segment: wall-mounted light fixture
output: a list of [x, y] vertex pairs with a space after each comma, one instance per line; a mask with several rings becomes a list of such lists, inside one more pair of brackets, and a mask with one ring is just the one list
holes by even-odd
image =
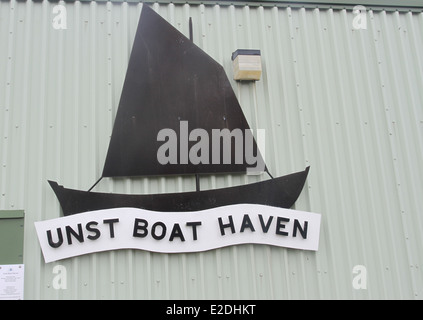
[[246, 80], [255, 81], [260, 79], [262, 70], [261, 61], [261, 55], [260, 50], [244, 49], [238, 49], [232, 53], [233, 68], [234, 76], [234, 80]]

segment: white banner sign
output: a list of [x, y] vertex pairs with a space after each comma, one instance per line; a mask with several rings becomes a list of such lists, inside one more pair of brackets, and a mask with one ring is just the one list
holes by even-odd
[[264, 244], [306, 250], [318, 250], [320, 223], [321, 218], [320, 214], [260, 205], [246, 204], [238, 204], [194, 212], [157, 212], [132, 208], [121, 208], [95, 211], [78, 214], [45, 221], [35, 222], [35, 226], [44, 257], [46, 263], [75, 256], [96, 252], [120, 249], [138, 249], [164, 253], [199, 252], [222, 247], [247, 243]]

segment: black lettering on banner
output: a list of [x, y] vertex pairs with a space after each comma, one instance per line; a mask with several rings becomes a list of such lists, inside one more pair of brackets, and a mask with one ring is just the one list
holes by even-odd
[[74, 236], [80, 243], [84, 242], [84, 240], [82, 228], [82, 224], [80, 222], [77, 226], [78, 230], [77, 232], [70, 227], [71, 226], [67, 226], [65, 227], [67, 238], [68, 244], [71, 245], [72, 243], [72, 236]]
[[47, 230], [47, 235], [48, 243], [52, 248], [56, 248], [60, 247], [63, 243], [63, 237], [61, 228], [57, 228], [58, 241], [56, 242], [53, 241], [52, 237], [51, 230]]
[[248, 214], [245, 214], [243, 218], [240, 230], [240, 232], [244, 232], [245, 228], [249, 228], [252, 232], [255, 232], [255, 230], [250, 218]]
[[297, 231], [298, 230], [303, 238], [303, 239], [307, 239], [308, 221], [304, 221], [304, 227], [302, 228], [298, 220], [296, 218], [294, 221], [293, 233], [293, 237], [296, 237]]
[[175, 223], [170, 236], [169, 241], [173, 241], [173, 240], [175, 237], [179, 237], [181, 241], [185, 241], [185, 239], [183, 235], [182, 231], [178, 223]]
[[273, 219], [273, 216], [270, 216], [267, 221], [265, 225], [265, 223], [263, 219], [263, 217], [260, 213], [259, 216], [258, 214], [259, 218], [262, 229], [264, 233], [267, 233], [270, 227], [271, 223]]
[[142, 219], [136, 218], [134, 223], [133, 236], [134, 237], [139, 237], [143, 238], [147, 236], [148, 234], [147, 225], [148, 227], [148, 222], [144, 219]]
[[196, 221], [198, 222], [188, 222], [187, 221], [186, 226], [191, 227], [192, 227], [193, 235], [193, 239], [194, 241], [197, 240], [197, 226], [199, 226], [203, 223], [200, 221]]
[[233, 235], [234, 232], [235, 234], [235, 229], [233, 221], [232, 215], [228, 215], [229, 223], [225, 224], [224, 225], [221, 217], [218, 218], [218, 219], [220, 230], [222, 236], [225, 235], [225, 228], [230, 228]]
[[288, 232], [283, 231], [281, 230], [285, 228], [285, 224], [282, 223], [286, 222], [290, 222], [288, 221], [291, 219], [282, 217], [277, 217], [276, 230], [276, 234], [286, 236], [288, 236]]
[[119, 218], [114, 218], [116, 219], [109, 219], [103, 220], [103, 223], [108, 224], [109, 224], [110, 236], [110, 238], [114, 238], [114, 223], [115, 223], [119, 222]]
[[99, 230], [92, 226], [97, 226], [98, 224], [99, 223], [95, 221], [91, 221], [86, 224], [86, 230], [95, 234], [93, 235], [89, 235], [86, 237], [90, 240], [95, 240], [99, 238], [101, 234]]
[[[166, 225], [162, 222], [159, 221], [159, 222], [154, 223], [152, 227], [151, 232], [152, 237], [156, 240], [161, 240], [165, 237], [167, 228], [166, 229]], [[162, 230], [161, 234], [159, 235], [156, 234], [156, 227], [159, 226], [160, 226]]]

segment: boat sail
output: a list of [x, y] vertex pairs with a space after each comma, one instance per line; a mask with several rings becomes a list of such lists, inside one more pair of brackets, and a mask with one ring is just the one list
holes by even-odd
[[[187, 175], [231, 173], [245, 173], [251, 165], [245, 156], [236, 158], [235, 142], [230, 145], [230, 159], [223, 159], [225, 151], [221, 145], [218, 151], [219, 157], [215, 158], [216, 150], [212, 143], [206, 144], [206, 157], [202, 157], [203, 161], [194, 164], [187, 159], [185, 152], [198, 142], [194, 139], [188, 139], [187, 132], [199, 128], [210, 137], [218, 130], [249, 132], [250, 128], [222, 66], [171, 25], [151, 8], [144, 4], [137, 29], [107, 154], [101, 178], [106, 177], [121, 177], [161, 175]], [[104, 193], [67, 189], [50, 180], [49, 182], [61, 205], [64, 216], [89, 211], [121, 207], [133, 207], [157, 211], [196, 211], [214, 207], [239, 203], [254, 203], [289, 208], [293, 205], [301, 192], [309, 170], [307, 167], [304, 171], [269, 180], [236, 187], [200, 191], [197, 184], [197, 191], [191, 192], [139, 195]], [[162, 163], [158, 162], [158, 151], [164, 142], [157, 137], [163, 128], [185, 137], [186, 141], [180, 141], [177, 150], [177, 162]], [[255, 154], [256, 163], [264, 162], [256, 143], [252, 137], [252, 153]], [[242, 135], [242, 146], [247, 144], [246, 135]]]
[[[175, 164], [162, 165], [157, 160], [157, 151], [163, 143], [157, 139], [158, 133], [164, 128], [175, 131], [181, 139], [180, 121], [189, 125], [188, 130], [199, 128], [206, 131], [208, 136], [212, 138], [212, 130], [221, 129], [240, 129], [243, 133], [250, 128], [230, 84], [223, 67], [150, 8], [144, 5], [135, 37], [109, 147], [102, 177], [199, 174], [246, 172], [245, 156], [242, 163], [236, 163], [235, 152], [231, 152], [230, 164], [225, 164], [221, 161], [217, 164], [213, 164], [211, 145], [209, 143], [209, 160], [194, 165], [187, 161], [179, 161]], [[178, 154], [178, 161], [185, 155]], [[258, 150], [254, 140], [253, 149]], [[190, 141], [187, 150], [195, 141]]]

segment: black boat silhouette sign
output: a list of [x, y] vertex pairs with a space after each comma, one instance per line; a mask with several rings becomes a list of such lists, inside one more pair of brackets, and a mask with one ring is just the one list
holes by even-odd
[[[301, 193], [309, 171], [309, 167], [302, 171], [275, 178], [271, 176], [260, 151], [264, 143], [255, 139], [231, 86], [223, 67], [148, 6], [143, 5], [136, 33], [102, 174], [99, 180], [87, 191], [66, 188], [53, 181], [48, 181], [59, 201], [64, 216], [84, 216], [115, 209], [138, 215], [151, 213], [183, 218], [185, 214], [190, 217], [195, 213], [202, 216], [217, 214], [223, 208], [235, 209], [248, 204], [255, 208], [253, 215], [259, 218], [262, 214], [257, 205], [266, 210], [285, 210], [291, 208]], [[167, 175], [191, 175], [196, 177], [196, 191], [173, 193], [147, 194], [124, 194], [96, 192], [91, 190], [104, 178], [146, 176], [163, 176]], [[46, 234], [39, 234], [41, 243], [44, 239], [50, 248], [56, 249], [54, 244], [65, 242], [65, 234], [69, 245], [73, 236], [79, 241], [88, 233], [87, 240], [97, 242], [95, 238], [101, 233], [97, 226], [106, 224], [112, 230], [114, 224], [105, 219], [83, 225], [78, 222], [75, 229], [69, 225], [50, 230], [50, 238], [45, 239]], [[265, 171], [272, 179], [240, 186], [200, 191], [199, 175], [234, 173], [250, 174]], [[267, 230], [273, 222], [277, 231], [283, 225], [279, 217], [292, 214], [291, 209], [278, 215], [275, 211], [270, 220], [259, 220], [258, 225]], [[303, 234], [320, 224], [320, 215], [317, 223], [315, 218], [311, 229], [308, 223], [300, 225], [296, 218], [288, 218], [292, 223], [291, 235]], [[149, 232], [153, 239], [160, 236], [155, 233], [167, 229], [171, 238], [177, 238], [178, 231], [164, 223]], [[257, 230], [257, 223], [241, 214], [241, 229]], [[172, 252], [180, 250], [168, 248], [157, 252]], [[128, 219], [119, 214], [119, 223]], [[198, 228], [189, 225], [193, 234]], [[52, 234], [61, 230], [53, 241]], [[257, 137], [263, 136], [258, 129]], [[309, 236], [303, 241], [310, 242]]]

